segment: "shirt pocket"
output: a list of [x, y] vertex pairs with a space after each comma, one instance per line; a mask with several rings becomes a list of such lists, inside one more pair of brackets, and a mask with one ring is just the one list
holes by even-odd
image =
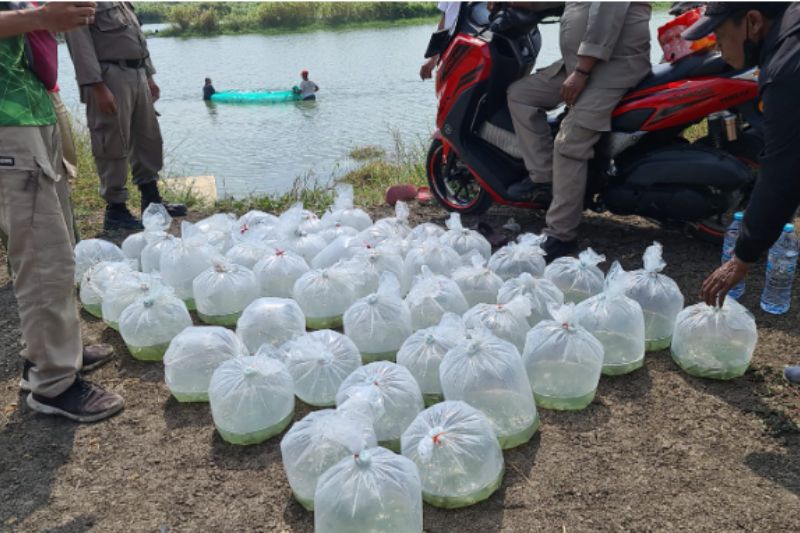
[[101, 32], [116, 32], [123, 31], [129, 27], [129, 22], [122, 9], [119, 5], [112, 5], [111, 7], [103, 8], [98, 8], [95, 15], [95, 27]]

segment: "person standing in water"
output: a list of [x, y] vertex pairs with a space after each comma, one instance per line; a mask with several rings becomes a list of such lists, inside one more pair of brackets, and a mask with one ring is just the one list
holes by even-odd
[[205, 82], [203, 88], [203, 100], [211, 100], [211, 96], [216, 93], [215, 89], [210, 78], [205, 78]]
[[316, 98], [315, 93], [320, 89], [313, 81], [309, 80], [309, 71], [304, 69], [301, 73], [302, 81], [300, 85], [300, 92], [302, 100], [315, 100]]

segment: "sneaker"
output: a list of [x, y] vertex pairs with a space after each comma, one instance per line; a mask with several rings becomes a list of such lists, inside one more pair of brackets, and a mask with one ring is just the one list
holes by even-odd
[[509, 197], [513, 200], [531, 202], [540, 205], [544, 207], [549, 206], [552, 201], [552, 184], [541, 184], [533, 182], [527, 178], [518, 182], [511, 184], [507, 189]]
[[104, 229], [107, 231], [132, 230], [144, 230], [140, 220], [133, 216], [125, 203], [122, 204], [109, 204], [106, 209], [104, 221]]
[[158, 189], [157, 181], [153, 181], [139, 186], [141, 194], [141, 209], [143, 213], [151, 203], [162, 204], [170, 215], [173, 217], [182, 217], [187, 215], [188, 211], [187, 206], [184, 204], [164, 202]]
[[[83, 373], [89, 372], [98, 368], [112, 359], [114, 354], [114, 348], [108, 344], [97, 344], [83, 347], [82, 367], [80, 371]], [[19, 384], [20, 388], [23, 392], [30, 392], [31, 390], [29, 379], [29, 375], [30, 369], [34, 367], [33, 363], [24, 358], [22, 377]]]
[[546, 253], [545, 259], [547, 264], [561, 257], [567, 256], [573, 253], [577, 250], [577, 240], [567, 241], [561, 241], [549, 235], [540, 248]]
[[791, 384], [796, 385], [800, 385], [800, 366], [786, 366], [783, 373], [785, 380]]
[[59, 395], [53, 398], [49, 398], [31, 393], [27, 397], [26, 403], [34, 411], [44, 414], [61, 416], [82, 423], [95, 422], [108, 418], [122, 410], [124, 406], [124, 399], [117, 394], [109, 392], [97, 385], [76, 376], [75, 380], [71, 386]]

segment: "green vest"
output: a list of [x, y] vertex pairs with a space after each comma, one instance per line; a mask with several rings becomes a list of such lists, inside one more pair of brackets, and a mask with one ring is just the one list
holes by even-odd
[[24, 37], [20, 35], [0, 40], [0, 127], [11, 126], [42, 126], [56, 124], [56, 117], [54, 109], [48, 94], [43, 84], [27, 66], [24, 49]]

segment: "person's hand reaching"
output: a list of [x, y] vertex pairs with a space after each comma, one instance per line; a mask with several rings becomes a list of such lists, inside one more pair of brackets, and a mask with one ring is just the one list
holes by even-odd
[[44, 29], [54, 32], [63, 32], [94, 23], [95, 15], [95, 2], [48, 2], [39, 8], [42, 15], [41, 21]]
[[704, 282], [702, 286], [700, 296], [705, 303], [711, 306], [722, 305], [727, 294], [731, 289], [744, 279], [751, 266], [735, 257], [715, 270]]

